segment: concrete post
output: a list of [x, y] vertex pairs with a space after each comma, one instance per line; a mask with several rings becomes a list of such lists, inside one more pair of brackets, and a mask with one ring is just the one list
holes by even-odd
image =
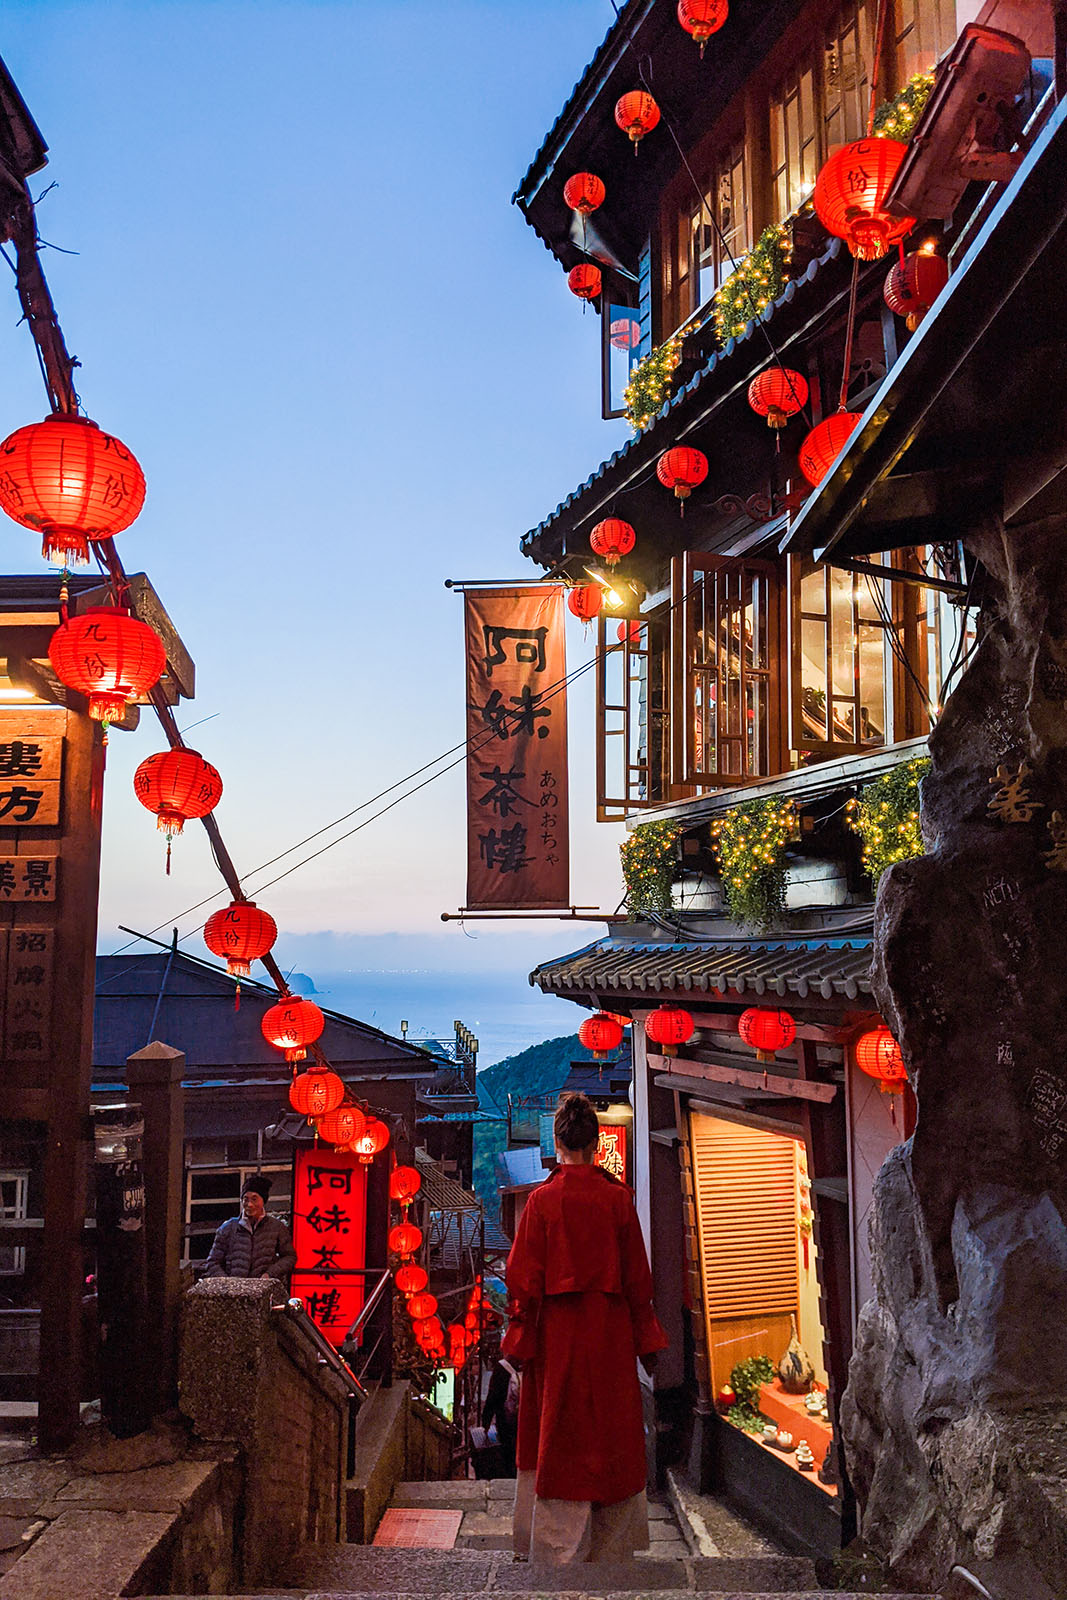
[[164, 1411], [177, 1404], [177, 1385], [181, 1288], [180, 1275], [184, 1208], [183, 1183], [184, 1098], [181, 1083], [185, 1068], [185, 1054], [157, 1040], [127, 1058], [127, 1084], [142, 1107], [144, 1118], [144, 1162], [150, 1354], [150, 1369], [154, 1376], [153, 1411]]

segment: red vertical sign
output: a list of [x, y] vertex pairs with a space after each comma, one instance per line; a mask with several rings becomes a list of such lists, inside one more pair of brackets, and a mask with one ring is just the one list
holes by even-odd
[[557, 586], [468, 591], [466, 595], [468, 862], [466, 903], [469, 909], [530, 908], [559, 909], [570, 904], [564, 610], [564, 588]]
[[304, 1300], [306, 1309], [325, 1337], [336, 1347], [341, 1345], [364, 1302], [364, 1277], [357, 1271], [366, 1265], [366, 1202], [367, 1168], [350, 1152], [317, 1147], [298, 1147], [295, 1155], [292, 1230], [298, 1263], [292, 1277], [292, 1293]]
[[626, 1154], [627, 1147], [625, 1126], [621, 1125], [600, 1126], [597, 1150], [594, 1159], [596, 1165], [605, 1169], [613, 1176], [624, 1182], [628, 1181]]

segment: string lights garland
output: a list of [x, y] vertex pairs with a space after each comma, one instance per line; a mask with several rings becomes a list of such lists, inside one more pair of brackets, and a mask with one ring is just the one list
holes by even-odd
[[786, 845], [798, 836], [796, 812], [792, 802], [773, 798], [751, 800], [731, 808], [711, 825], [713, 849], [721, 870], [723, 887], [731, 919], [740, 925], [764, 931], [784, 915], [787, 866], [785, 856]]
[[895, 863], [917, 858], [925, 854], [920, 826], [919, 785], [931, 766], [929, 758], [923, 757], [901, 764], [888, 773], [864, 786], [858, 799], [850, 799], [846, 808], [846, 819], [851, 829], [859, 835], [863, 843], [862, 862], [875, 888], [886, 868]]
[[872, 127], [874, 135], [904, 142], [909, 140], [930, 96], [935, 81], [933, 73], [919, 73], [914, 75], [893, 99], [882, 103], [874, 112]]
[[729, 339], [740, 337], [749, 323], [783, 293], [788, 280], [792, 249], [791, 228], [785, 223], [776, 223], [766, 227], [750, 252], [741, 259], [736, 270], [725, 281], [714, 297], [713, 314], [720, 343], [724, 345]]
[[672, 909], [672, 890], [677, 863], [676, 845], [682, 831], [680, 825], [671, 821], [658, 821], [639, 825], [619, 847], [625, 886], [625, 905], [630, 919], [635, 920], [645, 914], [668, 915]]
[[644, 430], [652, 421], [669, 398], [673, 387], [673, 375], [681, 361], [684, 333], [677, 332], [634, 366], [623, 394], [624, 407], [628, 421], [636, 434]]

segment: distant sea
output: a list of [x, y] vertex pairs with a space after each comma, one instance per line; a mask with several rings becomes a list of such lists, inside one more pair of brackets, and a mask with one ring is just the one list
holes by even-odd
[[[586, 1012], [572, 1003], [542, 993], [528, 984], [524, 971], [453, 972], [414, 967], [327, 971], [316, 968], [314, 976], [315, 993], [321, 997], [318, 1003], [397, 1036], [402, 1019], [407, 1019], [409, 1039], [453, 1038], [453, 1022], [460, 1019], [479, 1039], [478, 1067], [486, 1067], [546, 1039], [576, 1031]], [[294, 972], [290, 983], [307, 994], [313, 992]]]

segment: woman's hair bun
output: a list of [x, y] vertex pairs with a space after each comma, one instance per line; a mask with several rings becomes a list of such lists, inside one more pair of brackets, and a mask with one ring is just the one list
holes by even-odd
[[599, 1125], [595, 1109], [586, 1095], [576, 1091], [568, 1091], [561, 1095], [554, 1119], [554, 1133], [556, 1141], [561, 1147], [569, 1151], [585, 1150], [598, 1139]]

